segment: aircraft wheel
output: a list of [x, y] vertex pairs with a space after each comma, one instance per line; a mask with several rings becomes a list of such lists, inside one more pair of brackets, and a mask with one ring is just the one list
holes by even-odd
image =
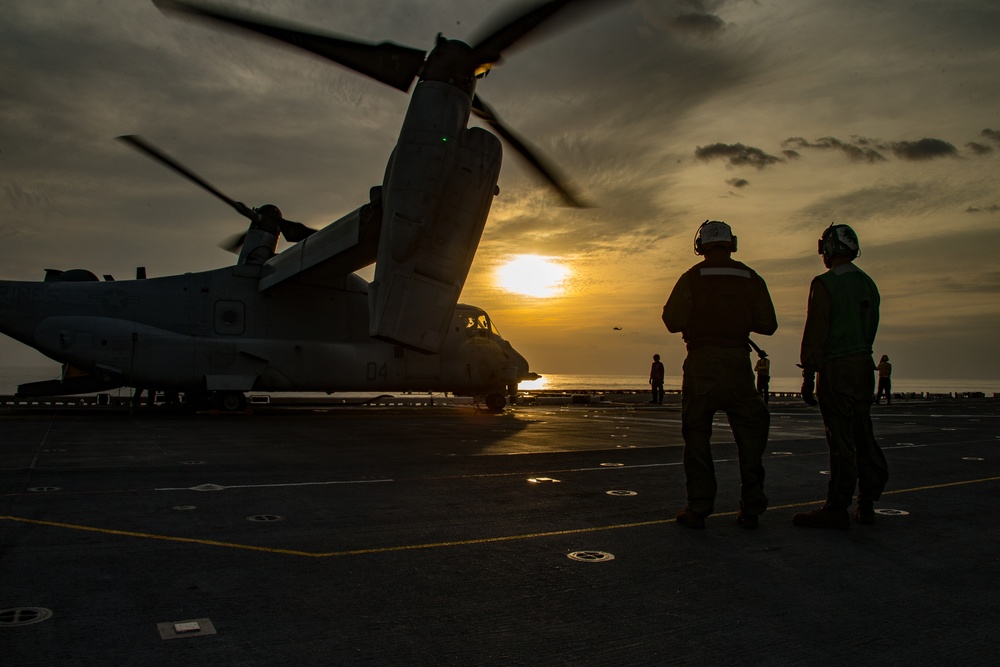
[[224, 392], [221, 396], [220, 404], [225, 411], [234, 412], [245, 410], [246, 402], [246, 398], [243, 392], [232, 391], [228, 392]]
[[503, 394], [496, 393], [488, 394], [485, 399], [485, 403], [488, 409], [495, 412], [501, 411], [506, 406], [506, 399]]

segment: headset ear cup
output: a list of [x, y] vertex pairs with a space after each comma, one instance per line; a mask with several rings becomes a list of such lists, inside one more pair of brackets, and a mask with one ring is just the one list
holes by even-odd
[[734, 253], [737, 251], [737, 242], [738, 240], [737, 236], [733, 235], [732, 238], [731, 248], [731, 252]]
[[694, 249], [695, 253], [699, 256], [703, 254], [701, 244], [701, 232], [704, 227], [709, 223], [709, 220], [705, 220], [699, 227], [695, 234], [694, 241]]

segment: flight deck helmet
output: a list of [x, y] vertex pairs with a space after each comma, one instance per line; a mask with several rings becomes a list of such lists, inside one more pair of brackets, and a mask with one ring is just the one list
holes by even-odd
[[722, 243], [728, 244], [730, 252], [736, 252], [737, 248], [737, 237], [733, 234], [729, 225], [726, 222], [706, 220], [699, 228], [694, 239], [694, 250], [697, 255], [703, 255], [708, 245]]
[[851, 227], [845, 224], [831, 223], [818, 242], [818, 253], [828, 260], [836, 256], [844, 256], [852, 260], [860, 255], [860, 246], [857, 234]]

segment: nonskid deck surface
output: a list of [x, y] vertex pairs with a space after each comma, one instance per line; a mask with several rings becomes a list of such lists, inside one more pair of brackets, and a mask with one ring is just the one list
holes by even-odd
[[738, 477], [735, 446], [723, 414], [717, 418], [714, 449], [720, 496], [705, 531], [691, 531], [672, 521], [685, 499], [679, 407], [635, 404], [517, 406], [495, 415], [465, 405], [258, 411], [254, 416], [102, 413], [57, 410], [0, 414], [0, 631], [5, 664], [316, 664], [878, 664], [986, 663], [992, 659], [1000, 599], [996, 509], [1000, 503], [1000, 400], [909, 400], [874, 408], [876, 433], [890, 464], [891, 479], [874, 525], [827, 531], [792, 527], [791, 515], [824, 499], [829, 461], [819, 413], [794, 402], [771, 402], [772, 430], [765, 462], [771, 506], [756, 532], [737, 527]]

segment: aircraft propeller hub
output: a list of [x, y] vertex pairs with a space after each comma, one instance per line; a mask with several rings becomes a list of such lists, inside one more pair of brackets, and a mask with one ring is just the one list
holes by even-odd
[[421, 81], [436, 81], [450, 84], [463, 90], [471, 96], [475, 89], [476, 75], [479, 65], [476, 60], [472, 47], [463, 42], [456, 40], [448, 40], [439, 34], [436, 47], [429, 53], [420, 76]]

